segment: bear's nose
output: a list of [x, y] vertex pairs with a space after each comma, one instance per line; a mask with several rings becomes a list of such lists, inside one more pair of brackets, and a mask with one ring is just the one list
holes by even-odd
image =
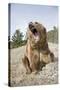
[[32, 22], [29, 23], [29, 28], [32, 29], [34, 27]]

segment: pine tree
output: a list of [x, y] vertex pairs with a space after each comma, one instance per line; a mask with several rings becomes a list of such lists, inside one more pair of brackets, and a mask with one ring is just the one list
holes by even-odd
[[12, 37], [13, 47], [17, 47], [22, 45], [23, 39], [23, 35], [18, 28]]

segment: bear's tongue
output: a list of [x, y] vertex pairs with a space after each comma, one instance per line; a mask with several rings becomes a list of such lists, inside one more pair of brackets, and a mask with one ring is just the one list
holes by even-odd
[[37, 36], [38, 36], [38, 32], [35, 32], [34, 35]]
[[34, 34], [34, 37], [36, 44], [39, 40], [39, 33], [38, 32]]

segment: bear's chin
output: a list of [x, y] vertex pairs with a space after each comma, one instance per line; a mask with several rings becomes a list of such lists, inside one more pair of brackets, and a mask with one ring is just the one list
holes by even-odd
[[34, 35], [34, 40], [36, 44], [40, 39], [39, 35]]

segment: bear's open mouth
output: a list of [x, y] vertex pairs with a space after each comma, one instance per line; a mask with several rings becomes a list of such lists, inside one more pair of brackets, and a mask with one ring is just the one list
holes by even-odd
[[36, 28], [35, 28], [30, 31], [36, 36], [38, 35], [38, 30], [37, 32]]

